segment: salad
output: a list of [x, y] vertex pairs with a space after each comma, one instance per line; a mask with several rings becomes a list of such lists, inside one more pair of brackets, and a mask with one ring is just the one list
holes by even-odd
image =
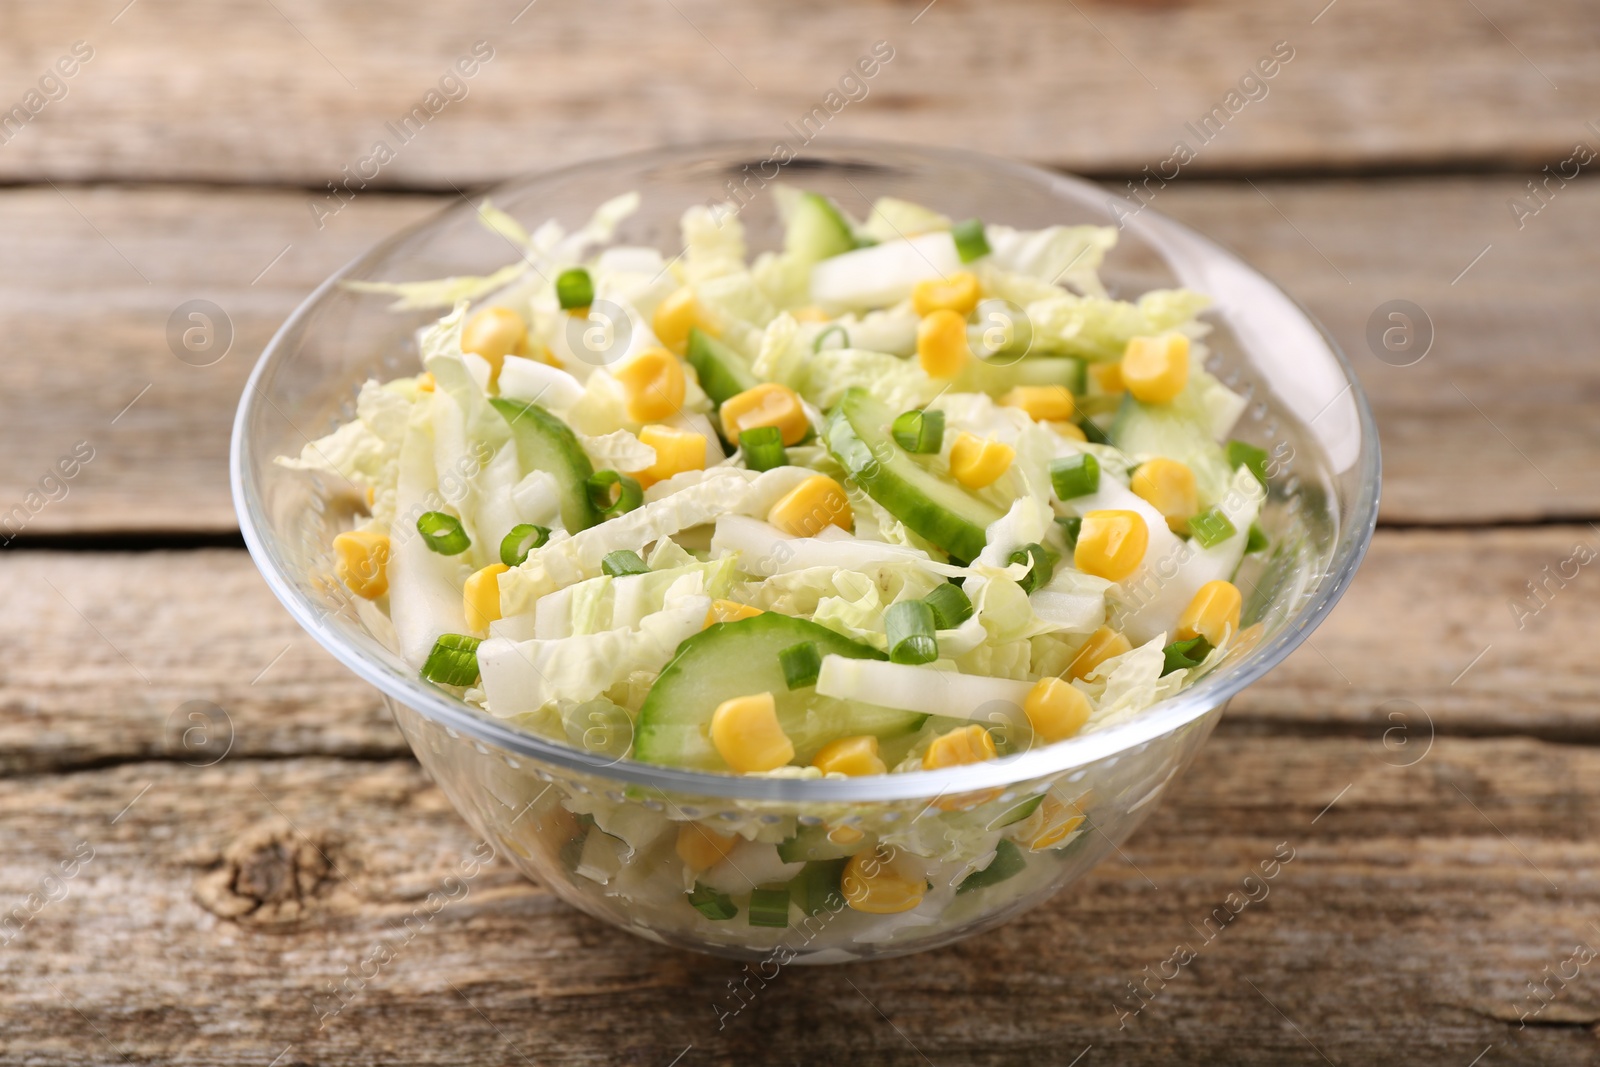
[[[368, 628], [425, 677], [488, 715], [600, 755], [709, 772], [799, 778], [900, 774], [996, 759], [1118, 724], [1187, 686], [1254, 638], [1234, 576], [1244, 556], [1269, 545], [1257, 519], [1266, 497], [1267, 453], [1230, 436], [1247, 402], [1206, 370], [1204, 295], [1160, 289], [1127, 301], [1107, 295], [1097, 271], [1117, 231], [1092, 225], [1019, 230], [885, 197], [861, 220], [818, 193], [782, 189], [783, 247], [751, 258], [738, 214], [727, 206], [688, 208], [679, 253], [615, 241], [638, 195], [609, 200], [575, 233], [549, 222], [533, 232], [485, 202], [479, 218], [518, 251], [516, 261], [488, 276], [349, 286], [397, 296], [396, 309], [444, 312], [417, 334], [418, 373], [360, 387], [355, 418], [280, 464], [348, 479], [365, 497], [353, 526], [332, 539], [334, 570]], [[824, 885], [867, 916], [923, 910], [942, 878], [952, 894], [1006, 880], [1032, 855], [1068, 847], [1084, 828], [1084, 805], [1052, 791], [992, 813], [994, 794], [942, 797], [931, 806], [933, 831], [872, 832], [840, 814], [709, 826], [672, 811], [641, 819], [598, 795], [566, 798], [576, 823], [571, 870], [614, 886], [626, 860], [667, 839], [673, 855], [625, 891], [642, 898], [647, 877], [662, 880], [661, 908], [690, 906], [701, 921], [776, 926]]]

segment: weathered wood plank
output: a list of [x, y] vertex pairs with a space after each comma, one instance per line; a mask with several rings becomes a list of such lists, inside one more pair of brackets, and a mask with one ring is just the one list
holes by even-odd
[[[322, 186], [386, 141], [397, 151], [376, 181], [437, 189], [627, 149], [732, 136], [783, 138], [880, 39], [894, 58], [827, 123], [824, 136], [884, 137], [981, 149], [1082, 170], [1130, 174], [1169, 158], [1180, 138], [1196, 150], [1193, 171], [1417, 165], [1483, 160], [1540, 166], [1561, 159], [1585, 130], [1600, 83], [1589, 47], [1600, 15], [1579, 0], [1523, 8], [1502, 2], [1474, 6], [1438, 1], [1397, 5], [1375, 0], [1258, 5], [1241, 2], [1154, 5], [943, 2], [924, 12], [925, 0], [862, 4], [836, 0], [801, 7], [631, 0], [605, 8], [483, 0], [443, 8], [426, 4], [203, 3], [198, 0], [145, 0], [133, 8], [76, 0], [13, 13], [3, 44], [5, 106], [19, 104], [77, 39], [94, 53], [0, 154], [0, 180], [201, 180]], [[479, 40], [494, 57], [449, 93], [417, 139], [405, 144], [386, 130], [424, 100]], [[1245, 87], [1258, 99], [1226, 98], [1280, 40], [1293, 59], [1270, 80]], [[1185, 129], [1219, 106], [1237, 111], [1208, 144]]]
[[[1500, 1062], [1579, 1062], [1592, 1056], [1600, 1002], [1587, 975], [1552, 986], [1551, 1002], [1519, 1031], [1519, 1014], [1537, 1007], [1525, 983], [1560, 969], [1578, 944], [1593, 945], [1599, 855], [1594, 819], [1600, 751], [1525, 740], [1442, 740], [1422, 763], [1397, 769], [1371, 741], [1217, 738], [1119, 859], [1045, 906], [979, 938], [937, 953], [869, 965], [787, 970], [719, 1030], [739, 967], [634, 940], [573, 912], [496, 862], [409, 940], [398, 924], [475, 850], [474, 840], [415, 766], [316, 759], [261, 763], [231, 759], [208, 769], [146, 764], [0, 784], [0, 898], [28, 917], [0, 952], [0, 1056], [7, 1062], [265, 1063], [598, 1064], [809, 1062], [1063, 1064], [1093, 1045], [1086, 1062], [1173, 1063], [1397, 1062], [1461, 1066], [1492, 1044]], [[264, 898], [298, 852], [306, 880], [270, 915], [218, 916], [218, 881]], [[327, 987], [360, 969], [379, 938], [399, 946], [392, 963], [354, 984], [358, 992], [337, 1015], [322, 1019]], [[1206, 917], [1247, 891], [1258, 899], [1207, 941]], [[1293, 856], [1270, 881], [1243, 881], [1274, 855]], [[1182, 945], [1196, 958], [1150, 980]], [[1133, 1014], [1129, 982], [1142, 982], [1153, 997]], [[58, 881], [61, 863], [90, 853], [72, 878]]]

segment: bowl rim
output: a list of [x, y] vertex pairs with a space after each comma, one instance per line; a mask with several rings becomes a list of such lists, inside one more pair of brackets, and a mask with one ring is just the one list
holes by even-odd
[[[612, 168], [703, 162], [713, 158], [764, 158], [772, 146], [752, 138], [653, 148], [588, 160], [512, 178], [454, 202], [393, 233], [331, 274], [296, 307], [265, 346], [243, 389], [233, 425], [230, 448], [230, 486], [244, 542], [268, 586], [300, 626], [347, 668], [391, 699], [400, 701], [436, 725], [508, 751], [508, 763], [521, 756], [568, 771], [678, 794], [734, 800], [791, 803], [861, 803], [932, 798], [958, 792], [1007, 786], [1037, 778], [1059, 775], [1145, 745], [1223, 707], [1229, 699], [1274, 668], [1308, 637], [1346, 591], [1370, 544], [1376, 525], [1381, 488], [1381, 450], [1374, 415], [1351, 363], [1334, 338], [1308, 310], [1270, 278], [1215, 241], [1154, 210], [1140, 213], [1259, 277], [1284, 297], [1322, 338], [1344, 376], [1356, 408], [1359, 430], [1358, 487], [1314, 595], [1271, 637], [1257, 645], [1244, 660], [1112, 727], [996, 760], [947, 769], [844, 779], [802, 779], [722, 774], [599, 756], [499, 721], [420, 679], [398, 675], [326, 625], [323, 613], [276, 565], [259, 528], [266, 523], [246, 471], [253, 451], [245, 428], [264, 395], [260, 384], [289, 338], [340, 283], [408, 238], [505, 190]], [[1109, 195], [1085, 179], [1000, 157], [964, 150], [867, 139], [831, 138], [826, 146], [808, 147], [795, 158], [827, 162], [853, 153], [1008, 173], [1084, 197]]]

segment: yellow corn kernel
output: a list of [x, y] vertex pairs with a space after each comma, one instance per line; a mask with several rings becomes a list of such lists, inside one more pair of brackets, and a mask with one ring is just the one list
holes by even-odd
[[651, 467], [631, 474], [645, 488], [686, 471], [704, 469], [706, 456], [706, 439], [703, 435], [666, 426], [653, 424], [644, 426], [638, 434], [639, 441], [655, 449], [656, 458]]
[[1202, 585], [1179, 618], [1176, 637], [1180, 641], [1202, 636], [1214, 647], [1222, 645], [1227, 638], [1239, 628], [1242, 600], [1241, 592], [1232, 582], [1215, 580]]
[[1125, 389], [1120, 362], [1101, 362], [1088, 365], [1088, 372], [1101, 394], [1114, 395], [1123, 393]]
[[924, 770], [934, 770], [965, 764], [980, 762], [996, 758], [997, 752], [994, 740], [986, 728], [974, 723], [950, 731], [933, 739], [923, 757], [922, 766]]
[[799, 395], [783, 384], [768, 382], [752, 387], [725, 400], [720, 407], [720, 419], [725, 436], [730, 443], [737, 444], [740, 432], [756, 428], [772, 426], [779, 428], [783, 444], [788, 447], [799, 443], [811, 428]]
[[767, 521], [784, 532], [797, 537], [813, 537], [831, 524], [849, 532], [853, 524], [853, 511], [844, 489], [837, 481], [825, 475], [815, 475], [806, 479], [775, 503], [768, 514]]
[[842, 847], [851, 847], [864, 839], [865, 833], [856, 827], [841, 824], [827, 826], [826, 836], [829, 841]]
[[1178, 461], [1162, 457], [1147, 461], [1139, 465], [1130, 479], [1130, 490], [1148, 502], [1162, 514], [1171, 530], [1176, 533], [1187, 533], [1189, 520], [1199, 509], [1196, 476], [1188, 466]]
[[971, 489], [980, 489], [991, 485], [1008, 470], [1015, 457], [1015, 450], [1007, 445], [963, 431], [952, 445], [950, 455], [951, 474], [962, 484]]
[[690, 328], [697, 327], [708, 333], [712, 333], [691, 288], [684, 286], [667, 297], [658, 305], [652, 320], [653, 331], [660, 343], [675, 352], [682, 353], [686, 348]]
[[1189, 341], [1186, 335], [1169, 333], [1156, 337], [1134, 337], [1129, 342], [1120, 366], [1120, 375], [1126, 389], [1142, 402], [1157, 404], [1169, 403], [1185, 388], [1189, 372]]
[[500, 595], [497, 577], [509, 569], [504, 563], [495, 563], [482, 568], [468, 577], [463, 588], [463, 608], [468, 628], [474, 631], [485, 631], [490, 623], [501, 618]]
[[376, 491], [374, 486], [369, 485], [364, 488], [364, 498], [369, 511], [375, 505]]
[[433, 392], [436, 387], [436, 382], [434, 376], [429, 372], [424, 372], [416, 378], [416, 388], [418, 392]]
[[726, 835], [710, 829], [698, 823], [690, 822], [682, 825], [678, 833], [675, 848], [676, 853], [686, 866], [697, 872], [706, 870], [714, 866], [731, 852], [739, 840], [738, 835]]
[[1074, 553], [1074, 565], [1080, 570], [1114, 582], [1120, 582], [1134, 573], [1144, 558], [1148, 547], [1149, 531], [1144, 517], [1139, 512], [1122, 510], [1095, 510], [1084, 515]]
[[929, 279], [915, 284], [912, 297], [914, 308], [919, 316], [927, 316], [938, 310], [948, 310], [959, 314], [963, 319], [974, 310], [980, 298], [980, 287], [976, 275], [968, 271], [960, 271], [945, 279]]
[[1012, 388], [999, 399], [1000, 405], [1023, 409], [1034, 421], [1061, 420], [1071, 420], [1075, 411], [1074, 399], [1070, 390], [1060, 385], [1025, 385]]
[[917, 352], [921, 367], [930, 376], [936, 378], [953, 378], [961, 372], [972, 355], [967, 335], [966, 320], [960, 313], [946, 308], [933, 311], [920, 321], [917, 331]]
[[390, 553], [390, 540], [388, 536], [374, 531], [349, 531], [335, 536], [332, 545], [336, 560], [336, 574], [355, 595], [371, 600], [382, 596], [388, 589], [386, 569]]
[[525, 343], [527, 332], [525, 323], [517, 312], [502, 306], [490, 306], [482, 309], [471, 316], [464, 325], [461, 336], [461, 351], [478, 354], [491, 365], [491, 382], [497, 377], [505, 356], [519, 352]]
[[841, 879], [841, 892], [851, 909], [870, 914], [893, 914], [911, 910], [920, 904], [926, 891], [926, 884], [922, 879], [908, 877], [894, 866], [895, 852], [891, 847], [880, 847], [856, 854], [847, 861]]
[[720, 703], [713, 714], [710, 727], [710, 738], [718, 753], [731, 768], [741, 773], [768, 771], [787, 764], [794, 756], [794, 746], [778, 722], [774, 698], [769, 691], [735, 698]]
[[1039, 829], [1029, 842], [1030, 850], [1036, 852], [1043, 851], [1060, 843], [1084, 824], [1086, 817], [1077, 805], [1064, 804], [1048, 793], [1039, 808]]
[[823, 309], [815, 305], [808, 305], [790, 311], [791, 316], [799, 322], [820, 324], [831, 321], [831, 316]]
[[612, 372], [627, 394], [626, 409], [629, 420], [641, 422], [655, 421], [667, 418], [679, 411], [685, 398], [686, 381], [682, 363], [670, 352], [662, 348], [651, 348], [642, 352], [623, 366]]
[[1063, 437], [1082, 442], [1087, 441], [1087, 435], [1081, 427], [1072, 422], [1050, 421], [1048, 425], [1050, 429]]
[[1024, 700], [1023, 710], [1036, 736], [1047, 744], [1075, 736], [1087, 722], [1091, 710], [1088, 697], [1060, 677], [1043, 678], [1034, 685]]
[[737, 621], [755, 616], [763, 613], [761, 609], [746, 604], [724, 599], [717, 599], [712, 601], [702, 628], [718, 623]]
[[858, 776], [887, 774], [887, 766], [878, 754], [878, 739], [871, 734], [834, 740], [818, 751], [811, 764], [826, 773], [838, 773], [853, 777]]
[[1067, 668], [1066, 677], [1075, 680], [1087, 679], [1106, 660], [1123, 654], [1131, 650], [1132, 644], [1126, 636], [1108, 626], [1102, 626], [1091, 635]]

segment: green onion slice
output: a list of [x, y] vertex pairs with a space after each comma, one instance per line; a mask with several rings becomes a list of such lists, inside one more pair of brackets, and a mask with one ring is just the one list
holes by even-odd
[[919, 409], [905, 412], [895, 418], [891, 427], [892, 435], [898, 444], [909, 453], [932, 454], [941, 451], [945, 422], [944, 411]]
[[613, 470], [603, 470], [590, 475], [586, 480], [586, 490], [591, 503], [606, 520], [638, 508], [643, 501], [643, 490], [637, 480]]
[[1172, 642], [1163, 649], [1164, 661], [1163, 676], [1177, 670], [1191, 668], [1200, 664], [1213, 649], [1205, 637], [1199, 636], [1187, 640]]
[[1229, 440], [1226, 450], [1227, 461], [1232, 469], [1245, 465], [1264, 487], [1268, 485], [1267, 466], [1269, 457], [1266, 450], [1239, 440]]
[[560, 307], [565, 310], [589, 307], [594, 301], [594, 287], [592, 279], [588, 271], [580, 266], [562, 271], [558, 276], [555, 283], [556, 292]]
[[824, 911], [835, 913], [844, 909], [846, 905], [842, 892], [842, 875], [847, 859], [838, 859], [807, 862], [803, 870], [790, 884], [791, 892], [795, 897], [795, 903], [808, 915], [816, 915]]
[[782, 441], [782, 432], [777, 426], [764, 426], [742, 431], [739, 435], [738, 444], [743, 451], [747, 467], [752, 470], [765, 471], [786, 465], [788, 461], [786, 450]]
[[974, 609], [970, 600], [961, 587], [947, 582], [934, 590], [924, 598], [924, 603], [928, 605], [934, 615], [936, 630], [948, 630], [958, 627], [973, 615]]
[[705, 917], [714, 921], [724, 921], [734, 917], [738, 910], [728, 895], [717, 892], [697, 882], [694, 888], [687, 896], [689, 903]]
[[825, 340], [836, 333], [841, 337], [841, 344], [837, 347], [844, 348], [850, 347], [850, 340], [848, 332], [842, 324], [832, 324], [819, 333], [813, 342], [813, 354], [818, 353], [823, 349]]
[[1018, 582], [1025, 593], [1031, 594], [1050, 582], [1058, 556], [1038, 543], [1032, 543], [1013, 552], [1009, 559], [1008, 563], [1030, 563], [1029, 571]]
[[448, 556], [458, 555], [470, 547], [471, 543], [463, 528], [459, 519], [443, 512], [431, 511], [419, 516], [416, 525], [428, 548], [437, 553]]
[[1189, 528], [1193, 537], [1202, 547], [1211, 548], [1233, 537], [1237, 532], [1236, 527], [1226, 514], [1214, 506], [1189, 520]]
[[935, 634], [936, 626], [932, 610], [926, 602], [921, 600], [907, 600], [892, 604], [885, 613], [885, 624], [890, 661], [903, 664], [922, 664], [932, 662], [938, 658], [938, 647]]
[[1253, 522], [1248, 532], [1245, 553], [1252, 553], [1266, 549], [1270, 543], [1266, 533], [1259, 524]]
[[502, 541], [499, 550], [500, 561], [508, 567], [516, 567], [523, 563], [532, 550], [541, 547], [549, 541], [550, 529], [537, 525], [524, 523], [514, 526]]
[[756, 888], [751, 892], [748, 915], [748, 925], [777, 928], [787, 928], [789, 918], [790, 890], [786, 884], [781, 886]]
[[446, 633], [439, 637], [421, 669], [421, 676], [438, 684], [458, 686], [470, 686], [480, 677], [476, 652], [480, 643], [479, 639], [466, 635]]
[[816, 685], [820, 673], [821, 655], [816, 642], [806, 641], [784, 649], [779, 652], [779, 658], [788, 690], [793, 690]]
[[972, 218], [953, 225], [951, 232], [961, 263], [969, 263], [991, 253], [991, 248], [986, 238], [984, 225], [980, 219]]
[[619, 577], [649, 573], [649, 568], [638, 554], [631, 550], [617, 550], [605, 555], [602, 560], [602, 570], [604, 574], [614, 577]]
[[1069, 550], [1074, 550], [1081, 530], [1082, 517], [1057, 517], [1055, 521], [1061, 527], [1063, 535]]
[[1053, 459], [1050, 465], [1050, 478], [1057, 498], [1064, 501], [1093, 494], [1099, 489], [1101, 470], [1098, 460], [1086, 451]]

